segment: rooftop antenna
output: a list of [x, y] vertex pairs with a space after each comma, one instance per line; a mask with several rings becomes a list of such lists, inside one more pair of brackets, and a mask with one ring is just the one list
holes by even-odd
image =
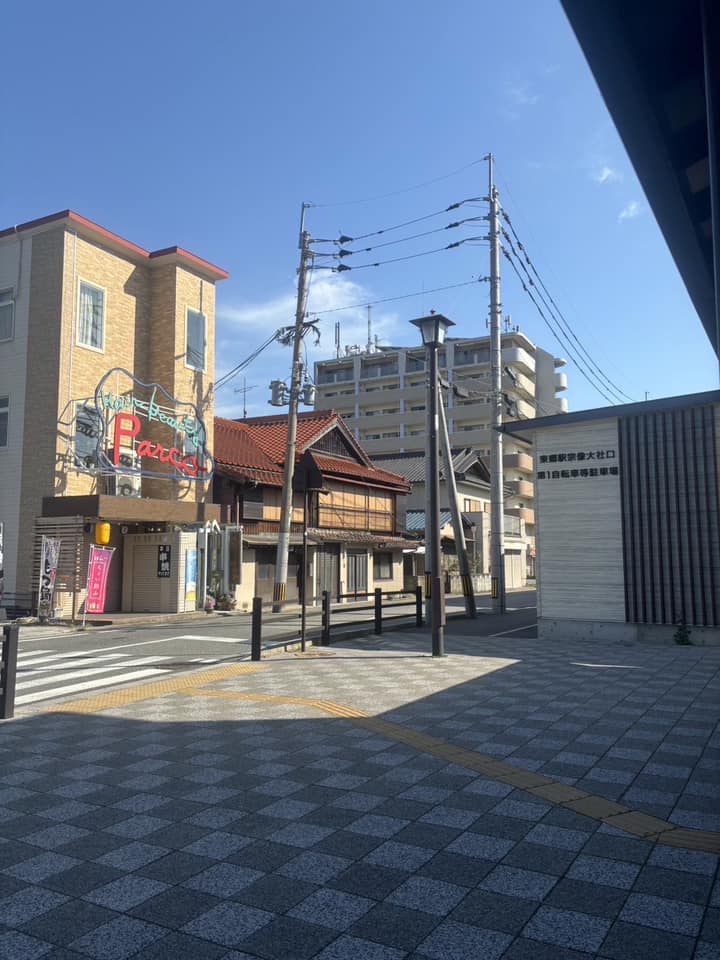
[[504, 322], [505, 332], [508, 333], [510, 332], [512, 324], [512, 318], [510, 314], [504, 315]]
[[340, 359], [342, 354], [340, 342], [340, 323], [339, 321], [335, 323], [335, 339], [336, 355], [336, 359]]
[[368, 304], [367, 309], [367, 328], [368, 332], [367, 347], [367, 352], [372, 354], [373, 350], [372, 325], [372, 306]]

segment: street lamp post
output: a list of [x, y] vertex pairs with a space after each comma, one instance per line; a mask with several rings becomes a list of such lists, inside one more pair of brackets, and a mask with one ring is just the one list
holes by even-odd
[[445, 618], [444, 597], [441, 578], [440, 501], [439, 453], [439, 407], [438, 349], [445, 339], [446, 331], [455, 323], [440, 314], [433, 313], [410, 322], [419, 328], [426, 351], [429, 381], [429, 456], [426, 468], [426, 481], [429, 491], [429, 515], [426, 519], [426, 556], [430, 561], [430, 581], [432, 648], [432, 656], [444, 656], [444, 634]]

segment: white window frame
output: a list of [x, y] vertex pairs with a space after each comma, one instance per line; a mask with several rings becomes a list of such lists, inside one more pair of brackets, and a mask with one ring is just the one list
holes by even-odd
[[[105, 353], [107, 310], [107, 290], [99, 285], [79, 277], [78, 282], [77, 307], [76, 344], [84, 349], [99, 353]], [[99, 347], [83, 342], [80, 338], [80, 318], [82, 289], [84, 285], [102, 293], [102, 329], [101, 346]]]
[[9, 342], [14, 339], [15, 325], [15, 297], [13, 288], [0, 289], [0, 308], [9, 305], [11, 309], [10, 314], [10, 332], [8, 337], [0, 337], [0, 342]]
[[[186, 368], [201, 372], [206, 372], [207, 366], [207, 316], [202, 310], [186, 305], [185, 347], [185, 364]], [[201, 367], [195, 363], [188, 363], [189, 342], [188, 338], [189, 328], [189, 316], [191, 312], [203, 318], [203, 362]]]
[[10, 432], [10, 419], [9, 415], [10, 405], [10, 398], [9, 395], [0, 397], [0, 414], [1, 416], [4, 412], [7, 416], [6, 441], [4, 444], [0, 444], [0, 451], [9, 448]]

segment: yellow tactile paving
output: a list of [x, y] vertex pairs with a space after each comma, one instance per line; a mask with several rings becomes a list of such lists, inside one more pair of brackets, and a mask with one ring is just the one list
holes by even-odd
[[394, 741], [404, 743], [420, 751], [468, 768], [490, 778], [527, 791], [549, 803], [575, 811], [636, 836], [666, 845], [720, 854], [720, 833], [680, 828], [671, 823], [566, 785], [530, 771], [523, 770], [484, 754], [457, 746], [437, 738], [332, 701], [246, 692], [207, 689], [208, 685], [265, 669], [264, 665], [254, 663], [229, 665], [201, 673], [187, 674], [148, 684], [117, 690], [88, 699], [59, 705], [46, 712], [94, 713], [175, 693], [202, 698], [215, 698], [274, 704], [307, 706], [331, 716], [350, 720], [355, 724]]
[[671, 823], [625, 807], [619, 804], [510, 765], [484, 754], [453, 745], [439, 739], [331, 701], [227, 691], [212, 691], [196, 687], [186, 692], [194, 696], [212, 697], [283, 704], [310, 706], [332, 716], [350, 719], [357, 725], [393, 740], [407, 744], [421, 751], [476, 771], [484, 775], [520, 789], [526, 790], [554, 805], [568, 808], [631, 834], [664, 844], [720, 854], [720, 833], [682, 829]]
[[127, 687], [101, 694], [91, 698], [59, 704], [44, 712], [94, 713], [127, 705], [190, 689], [197, 686], [234, 678], [241, 675], [265, 669], [262, 664], [231, 664], [214, 670], [177, 676], [147, 684]]

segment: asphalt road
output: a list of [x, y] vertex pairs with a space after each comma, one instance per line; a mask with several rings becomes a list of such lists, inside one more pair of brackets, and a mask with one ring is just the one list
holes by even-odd
[[[50, 626], [43, 630], [21, 631], [16, 692], [16, 708], [19, 712], [46, 707], [52, 701], [74, 699], [125, 684], [161, 679], [169, 674], [250, 658], [251, 617], [243, 613], [225, 617], [215, 615], [183, 622], [102, 628], [85, 631], [57, 632]], [[453, 599], [448, 602], [448, 650], [452, 653], [452, 636], [483, 637], [502, 635], [519, 638], [534, 636], [535, 610], [535, 592], [510, 594], [507, 613], [501, 617], [489, 612], [489, 598], [481, 598], [478, 606], [481, 612], [476, 620], [454, 619], [452, 613], [464, 610], [463, 600]], [[265, 615], [263, 626], [263, 645], [265, 649], [299, 640], [300, 615]], [[342, 641], [343, 632], [357, 638], [357, 626], [343, 625], [343, 620], [358, 619], [358, 613], [342, 614], [335, 610], [333, 617], [333, 642]], [[308, 617], [308, 639], [319, 636], [320, 613], [311, 611]], [[421, 645], [428, 631], [428, 627], [417, 629], [411, 618], [404, 621]]]

